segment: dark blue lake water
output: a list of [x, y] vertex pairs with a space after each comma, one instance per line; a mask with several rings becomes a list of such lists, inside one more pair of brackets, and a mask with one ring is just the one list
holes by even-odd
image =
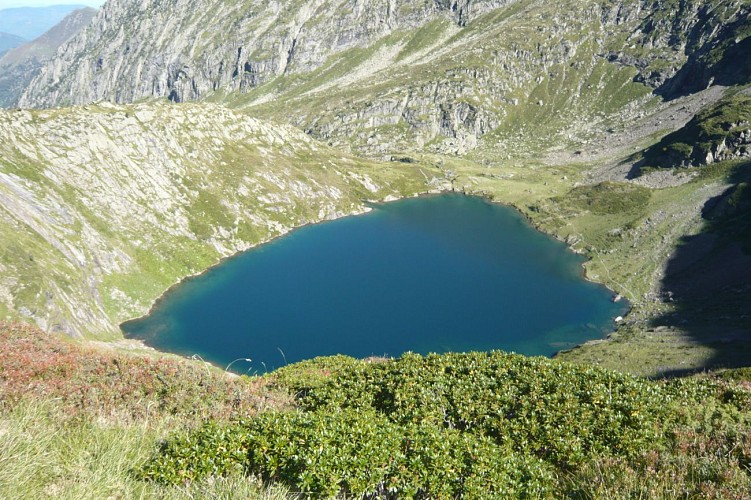
[[550, 355], [612, 331], [614, 317], [624, 313], [628, 305], [612, 303], [609, 290], [582, 279], [581, 257], [569, 251], [563, 244], [533, 229], [512, 209], [465, 195], [440, 195], [379, 205], [370, 213], [301, 228], [281, 238], [233, 258], [168, 292], [148, 316], [122, 325], [127, 337], [142, 339], [155, 348], [188, 356], [195, 354], [222, 367], [239, 358], [250, 358], [253, 362], [236, 361], [231, 368], [239, 372], [261, 372], [311, 357], [341, 353], [357, 357], [376, 355], [397, 356], [409, 350], [417, 353], [502, 349], [532, 355]]

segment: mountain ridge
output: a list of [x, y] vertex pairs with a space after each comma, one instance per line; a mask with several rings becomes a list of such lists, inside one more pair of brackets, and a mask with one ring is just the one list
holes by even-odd
[[26, 40], [22, 38], [12, 34], [0, 32], [0, 56], [1, 56], [8, 51], [25, 43], [26, 43]]
[[[359, 1], [351, 8], [343, 1], [304, 0], [282, 5], [275, 2], [264, 2], [246, 11], [244, 2], [229, 4], [212, 0], [175, 0], [158, 3], [147, 1], [139, 3], [117, 0], [106, 3], [94, 22], [94, 27], [71, 42], [57, 62], [50, 65], [31, 87], [61, 86], [74, 86], [81, 95], [54, 89], [47, 98], [36, 98], [28, 91], [21, 101], [23, 107], [57, 105], [61, 103], [82, 104], [104, 98], [120, 103], [132, 102], [145, 97], [167, 97], [176, 102], [193, 100], [209, 90], [239, 90], [266, 81], [269, 77], [320, 66], [327, 55], [359, 45], [361, 38], [372, 41], [402, 25], [411, 26], [439, 13], [446, 13], [460, 25], [478, 13], [510, 2], [506, 0], [415, 2], [387, 0]], [[112, 82], [122, 81], [121, 68], [128, 67], [146, 67], [137, 77], [135, 89], [112, 89]], [[215, 27], [228, 25], [234, 29], [232, 41], [225, 46], [220, 39], [225, 32], [217, 32]], [[148, 58], [149, 65], [142, 65], [135, 55], [156, 47], [162, 51]], [[95, 77], [100, 83], [95, 90], [87, 86], [86, 77], [101, 70], [105, 71], [103, 77]], [[122, 29], [126, 20], [137, 25], [139, 33], [128, 33]], [[113, 41], [112, 52], [96, 46], [96, 40]], [[75, 62], [77, 76], [71, 78], [64, 76], [65, 68]], [[189, 20], [176, 18], [170, 14], [175, 11], [193, 12]], [[211, 12], [213, 22], [203, 25], [200, 12]], [[80, 59], [82, 52], [98, 53], [95, 59]], [[188, 64], [187, 59], [196, 52], [199, 57], [195, 64]], [[166, 24], [168, 33], [178, 33], [174, 38], [161, 36]], [[218, 37], [220, 47], [214, 49], [210, 43]], [[330, 29], [314, 31], [321, 22]], [[314, 38], [323, 34], [328, 38], [322, 41]], [[194, 79], [184, 71], [197, 72]], [[122, 55], [127, 61], [117, 61]], [[149, 39], [150, 46], [142, 45]]]
[[46, 62], [54, 57], [58, 48], [87, 25], [96, 13], [96, 9], [84, 8], [73, 11], [67, 15], [57, 24], [35, 39], [8, 51], [0, 57], [0, 107], [10, 107], [16, 104], [23, 90], [31, 81]]
[[0, 9], [0, 31], [11, 33], [30, 41], [41, 35], [60, 21], [68, 14], [72, 11], [87, 7], [84, 5], [71, 3], [67, 5], [51, 5], [44, 7], [20, 7]]

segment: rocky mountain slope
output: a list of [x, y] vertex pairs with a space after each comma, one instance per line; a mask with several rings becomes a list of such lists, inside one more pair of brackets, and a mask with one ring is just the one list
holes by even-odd
[[[302, 223], [359, 210], [362, 199], [405, 194], [447, 185], [516, 206], [537, 225], [588, 256], [587, 273], [629, 299], [634, 309], [623, 325], [628, 353], [658, 321], [675, 329], [676, 349], [663, 344], [626, 368], [641, 374], [702, 365], [712, 356], [703, 346], [710, 329], [693, 338], [695, 320], [669, 295], [675, 260], [693, 237], [722, 226], [707, 219], [708, 205], [731, 190], [742, 194], [747, 177], [747, 127], [740, 118], [719, 134], [713, 112], [746, 116], [750, 63], [751, 3], [747, 0], [662, 0], [508, 1], [292, 0], [285, 2], [220, 2], [216, 0], [109, 1], [84, 30], [65, 44], [22, 94], [21, 105], [41, 108], [108, 100], [116, 104], [6, 114], [2, 186], [8, 235], [21, 228], [27, 242], [17, 248], [51, 245], [68, 264], [44, 266], [6, 243], [5, 314], [31, 316], [40, 324], [82, 333], [115, 332], [115, 321], [141, 312], [170, 284], [218, 259]], [[685, 138], [704, 134], [714, 160], [649, 163], [666, 141], [686, 154]], [[241, 144], [257, 130], [234, 131], [235, 120], [277, 130], [281, 121], [291, 143], [311, 144], [304, 154], [273, 141], [247, 151]], [[261, 172], [275, 181], [253, 180], [239, 191], [233, 188], [237, 172], [225, 165], [244, 165], [252, 171], [270, 154]], [[730, 304], [721, 330], [751, 332], [749, 321]], [[719, 237], [728, 247], [703, 253], [707, 259], [740, 249], [736, 236]], [[712, 352], [745, 353], [744, 334], [733, 334], [732, 349], [714, 347]], [[594, 353], [589, 362], [614, 361], [590, 345], [576, 354]], [[741, 251], [734, 262], [751, 278], [748, 256]], [[333, 156], [337, 174], [316, 170]], [[86, 241], [64, 220], [80, 221]], [[50, 219], [60, 206], [74, 219]], [[65, 299], [61, 282], [78, 290]], [[308, 187], [289, 191], [294, 179]], [[137, 116], [157, 116], [147, 123]]]
[[15, 105], [24, 89], [35, 77], [43, 65], [55, 55], [58, 48], [89, 24], [95, 13], [96, 9], [86, 8], [73, 11], [65, 17], [62, 21], [34, 40], [12, 49], [0, 57], [0, 107], [11, 107]]
[[46, 329], [101, 337], [116, 334], [118, 322], [146, 312], [153, 301], [177, 279], [201, 271], [218, 260], [307, 223], [364, 210], [363, 200], [406, 195], [423, 190], [430, 171], [413, 166], [385, 167], [337, 153], [289, 126], [273, 126], [215, 105], [152, 105], [122, 106], [104, 105], [63, 110], [0, 112], [0, 317], [25, 317]]
[[[425, 149], [441, 153], [465, 154], [486, 143], [481, 158], [535, 154], [557, 142], [575, 148], [599, 132], [626, 124], [643, 112], [654, 92], [670, 98], [703, 89], [711, 83], [732, 84], [748, 80], [747, 51], [751, 6], [744, 0], [647, 2], [634, 0], [553, 3], [536, 0], [459, 2], [368, 2], [304, 1], [256, 4], [250, 9], [242, 2], [172, 0], [166, 3], [110, 1], [88, 30], [72, 41], [27, 89], [20, 104], [29, 107], [79, 104], [103, 99], [123, 103], [157, 96], [178, 102], [200, 99], [227, 100], [273, 119], [283, 119], [334, 145], [374, 155], [387, 155], [395, 150]], [[212, 22], [204, 22], [202, 12], [211, 12]], [[176, 11], [192, 13], [178, 18], [171, 14]]]
[[330, 55], [369, 44], [393, 32], [416, 28], [439, 16], [451, 19], [454, 24], [464, 24], [479, 14], [506, 4], [509, 0], [492, 0], [448, 2], [391, 0], [351, 1], [299, 0], [281, 3], [267, 0], [260, 2], [224, 2], [216, 0], [170, 0], [166, 2], [115, 0], [103, 6], [92, 27], [71, 43], [60, 58], [50, 64], [26, 94], [22, 102], [24, 106], [50, 106], [64, 104], [78, 104], [103, 99], [119, 102], [130, 102], [146, 97], [168, 97], [174, 101], [194, 100], [216, 90], [243, 91], [285, 74], [304, 74], [321, 66]]

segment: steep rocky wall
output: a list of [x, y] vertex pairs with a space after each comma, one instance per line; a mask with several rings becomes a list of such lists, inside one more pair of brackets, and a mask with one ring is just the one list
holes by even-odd
[[22, 107], [44, 107], [93, 102], [102, 99], [120, 103], [132, 102], [145, 97], [166, 97], [177, 102], [193, 100], [217, 90], [230, 92], [247, 90], [280, 75], [304, 73], [319, 67], [329, 55], [354, 47], [364, 46], [396, 30], [418, 27], [437, 16], [447, 16], [460, 26], [481, 13], [505, 4], [511, 0], [450, 1], [362, 0], [226, 1], [212, 0], [111, 0], [102, 7], [92, 26], [68, 44], [57, 59], [48, 64], [19, 100]]

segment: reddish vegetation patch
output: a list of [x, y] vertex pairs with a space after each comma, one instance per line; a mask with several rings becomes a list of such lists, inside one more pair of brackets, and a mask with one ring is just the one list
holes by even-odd
[[262, 380], [232, 377], [197, 362], [165, 358], [158, 359], [141, 355], [126, 355], [94, 349], [54, 334], [48, 334], [32, 326], [0, 322], [0, 401], [12, 405], [28, 395], [36, 398], [57, 400], [69, 416], [85, 414], [132, 420], [156, 416], [173, 415], [198, 421], [208, 418], [225, 419], [254, 413], [261, 409], [282, 407], [287, 404], [282, 397], [270, 392]]

